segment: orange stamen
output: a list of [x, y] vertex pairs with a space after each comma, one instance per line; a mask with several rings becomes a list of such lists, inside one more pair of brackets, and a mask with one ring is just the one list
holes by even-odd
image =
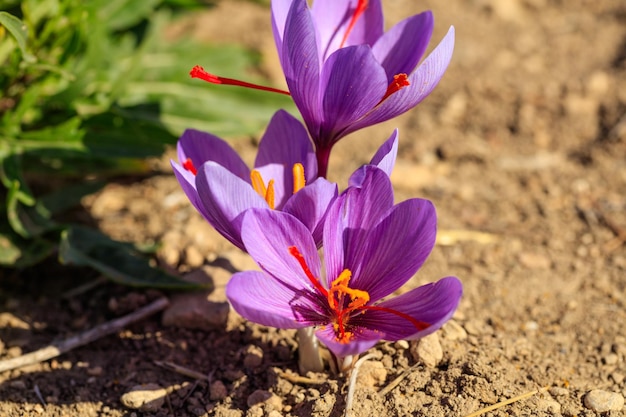
[[[308, 278], [313, 285], [328, 301], [328, 306], [332, 313], [333, 317], [333, 328], [338, 342], [344, 344], [348, 343], [352, 340], [354, 333], [347, 330], [350, 318], [362, 313], [366, 310], [383, 311], [397, 316], [407, 320], [419, 331], [428, 328], [431, 324], [417, 320], [405, 313], [390, 308], [373, 305], [366, 305], [370, 300], [370, 296], [367, 291], [351, 288], [350, 289], [349, 284], [352, 274], [349, 269], [344, 269], [336, 279], [331, 284], [330, 290], [325, 289], [319, 280], [311, 272], [304, 258], [295, 246], [290, 246], [288, 249], [290, 254], [297, 260]], [[348, 301], [346, 306], [346, 297], [348, 297]]]
[[387, 90], [384, 96], [378, 104], [382, 103], [385, 100], [391, 95], [403, 88], [410, 85], [407, 74], [403, 73], [399, 73], [401, 74], [394, 75], [394, 79], [389, 85]]
[[222, 77], [206, 72], [203, 67], [197, 65], [192, 68], [190, 72], [190, 77], [200, 79], [210, 83], [216, 84], [231, 85], [244, 87], [254, 89], [271, 92], [287, 95], [291, 94], [287, 91], [265, 86], [263, 86], [246, 82], [229, 78]]
[[192, 173], [193, 175], [197, 175], [197, 170], [192, 161], [190, 158], [187, 158], [182, 164], [183, 168], [188, 171]]
[[359, 17], [364, 13], [368, 6], [368, 0], [359, 0], [351, 19], [347, 29], [344, 35], [340, 44], [341, 49], [345, 44], [349, 35], [353, 29]]
[[259, 171], [253, 169], [250, 174], [251, 182], [253, 188], [267, 203], [271, 210], [275, 208], [275, 200], [274, 179], [270, 180], [266, 187], [261, 175]]
[[293, 174], [293, 194], [297, 193], [300, 189], [304, 188], [306, 182], [305, 177], [304, 168], [301, 163], [295, 163], [292, 170]]

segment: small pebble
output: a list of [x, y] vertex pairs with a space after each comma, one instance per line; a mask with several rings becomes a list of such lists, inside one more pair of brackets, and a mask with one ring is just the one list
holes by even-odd
[[98, 376], [102, 375], [103, 371], [103, 368], [99, 366], [95, 366], [97, 367], [87, 369], [87, 374], [93, 376]]
[[537, 409], [540, 411], [546, 412], [552, 415], [559, 415], [561, 412], [561, 404], [554, 400], [544, 399], [539, 399], [537, 403]]
[[603, 357], [603, 362], [607, 365], [614, 365], [618, 363], [619, 357], [615, 353], [611, 353]]
[[384, 366], [381, 362], [373, 361], [367, 361], [362, 363], [359, 369], [357, 377], [357, 385], [360, 387], [370, 387], [380, 386], [385, 383], [388, 373]]
[[162, 325], [168, 326], [191, 329], [209, 330], [222, 329], [226, 326], [230, 308], [228, 302], [215, 302], [207, 300], [207, 294], [203, 292], [191, 293], [177, 294], [172, 296], [170, 305], [164, 312], [162, 316]]
[[251, 407], [257, 404], [265, 403], [266, 404], [274, 409], [279, 410], [282, 408], [282, 399], [274, 394], [268, 391], [264, 390], [255, 390], [247, 399], [247, 406]]
[[422, 363], [428, 367], [435, 367], [443, 358], [443, 350], [439, 341], [438, 335], [436, 332], [417, 341], [411, 343], [410, 352], [414, 360]]
[[228, 393], [228, 391], [226, 387], [222, 381], [218, 380], [217, 380], [210, 385], [210, 399], [214, 401], [217, 400], [221, 400], [227, 397]]
[[442, 334], [445, 339], [452, 340], [463, 340], [467, 339], [467, 333], [465, 329], [459, 324], [454, 320], [449, 320], [442, 328]]
[[161, 408], [165, 402], [166, 390], [158, 385], [153, 383], [149, 383], [147, 384], [135, 386], [121, 396], [120, 401], [124, 406], [130, 409], [135, 409], [144, 412], [155, 412]]
[[399, 340], [394, 343], [394, 347], [397, 349], [401, 350], [405, 350], [409, 349], [410, 345], [409, 344], [406, 340]]
[[243, 363], [245, 368], [253, 369], [258, 367], [262, 364], [263, 360], [263, 351], [259, 346], [250, 345], [246, 348]]
[[610, 411], [621, 411], [624, 406], [624, 398], [621, 394], [600, 390], [593, 390], [586, 394], [584, 401], [584, 405], [588, 408], [598, 413], [602, 413]]

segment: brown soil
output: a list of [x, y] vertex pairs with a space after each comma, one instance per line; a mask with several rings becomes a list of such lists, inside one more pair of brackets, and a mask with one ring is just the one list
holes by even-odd
[[[389, 0], [384, 3], [388, 25], [430, 7], [435, 13], [437, 41], [453, 23], [457, 30], [457, 44], [451, 67], [433, 95], [416, 109], [398, 119], [344, 139], [335, 150], [330, 168], [331, 178], [344, 185], [349, 172], [368, 159], [396, 125], [400, 128], [400, 155], [393, 178], [398, 200], [419, 196], [433, 200], [439, 211], [440, 241], [424, 268], [404, 290], [447, 275], [459, 276], [466, 292], [452, 324], [439, 333], [444, 358], [431, 367], [418, 363], [404, 343], [382, 343], [375, 348], [383, 357], [366, 362], [355, 391], [354, 416], [463, 416], [508, 398], [549, 385], [550, 389], [486, 415], [590, 416], [598, 414], [584, 405], [584, 396], [595, 388], [626, 396], [626, 3], [622, 0], [503, 0], [439, 1]], [[0, 374], [0, 414], [4, 416], [201, 416], [343, 416], [347, 385], [345, 376], [311, 375], [322, 383], [293, 382], [280, 372], [297, 370], [297, 353], [293, 331], [279, 331], [247, 323], [231, 313], [226, 327], [208, 331], [163, 326], [157, 316], [48, 362]], [[111, 184], [84, 204], [101, 229], [115, 238], [137, 242], [163, 242], [159, 260], [183, 274], [199, 270], [207, 272], [218, 288], [210, 298], [223, 301], [223, 285], [232, 270], [250, 268], [252, 262], [209, 228], [187, 202], [164, 159], [156, 175], [132, 184]], [[136, 309], [158, 294], [126, 288], [107, 283], [76, 297], [62, 298], [60, 294], [96, 277], [93, 273], [51, 266], [33, 273], [2, 276], [0, 327], [0, 358], [14, 357]], [[268, 10], [250, 3], [226, 2], [184, 27], [211, 41], [241, 42], [265, 52], [273, 50]], [[153, 413], [128, 410], [119, 400], [134, 385], [156, 383], [167, 390], [166, 402]], [[210, 376], [210, 384], [158, 367], [154, 361], [169, 361]], [[274, 55], [269, 54], [263, 69], [275, 80], [281, 79]], [[254, 140], [232, 141], [250, 161], [254, 154]], [[405, 380], [383, 397], [377, 392], [407, 370]], [[275, 396], [257, 405], [248, 405], [269, 392]], [[609, 411], [606, 415], [619, 416], [624, 411]]]

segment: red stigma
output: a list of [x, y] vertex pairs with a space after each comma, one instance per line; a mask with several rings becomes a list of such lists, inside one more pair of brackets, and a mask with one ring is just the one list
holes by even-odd
[[222, 77], [206, 72], [203, 67], [196, 65], [191, 70], [189, 75], [193, 78], [197, 78], [213, 84], [231, 85], [271, 92], [287, 95], [291, 95], [288, 91], [277, 89], [271, 87], [263, 86], [242, 81], [229, 78]]
[[192, 161], [190, 158], [187, 158], [182, 164], [183, 168], [188, 171], [191, 172], [194, 176], [197, 175], [197, 170]]
[[385, 94], [381, 100], [378, 104], [382, 103], [385, 100], [391, 95], [403, 88], [410, 85], [407, 74], [403, 73], [399, 73], [401, 74], [394, 75], [393, 81], [389, 85]]
[[295, 246], [290, 246], [288, 249], [290, 254], [296, 259], [302, 268], [305, 274], [310, 281], [313, 285], [319, 292], [325, 296], [328, 296], [328, 291], [323, 287], [318, 278], [315, 277], [310, 270], [302, 254], [298, 250]]
[[342, 48], [345, 44], [349, 35], [353, 29], [356, 23], [360, 16], [364, 13], [368, 6], [368, 0], [359, 0], [351, 19], [347, 29], [341, 41], [340, 48]]

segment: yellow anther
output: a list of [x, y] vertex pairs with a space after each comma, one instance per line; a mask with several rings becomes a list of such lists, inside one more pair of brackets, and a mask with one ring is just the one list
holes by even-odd
[[305, 186], [305, 176], [303, 164], [297, 163], [293, 167], [292, 172], [293, 170], [293, 193], [296, 193]]
[[271, 209], [275, 209], [275, 194], [274, 185], [274, 181], [273, 179], [268, 182], [268, 184], [267, 189], [265, 195], [265, 199]]
[[274, 180], [270, 180], [266, 188], [262, 176], [258, 170], [252, 170], [250, 174], [251, 181], [253, 189], [265, 200], [271, 209], [274, 209], [275, 205], [275, 201]]
[[250, 174], [251, 182], [254, 189], [261, 197], [265, 198], [266, 192], [267, 190], [264, 183], [261, 175], [259, 171], [255, 170], [252, 170]]

